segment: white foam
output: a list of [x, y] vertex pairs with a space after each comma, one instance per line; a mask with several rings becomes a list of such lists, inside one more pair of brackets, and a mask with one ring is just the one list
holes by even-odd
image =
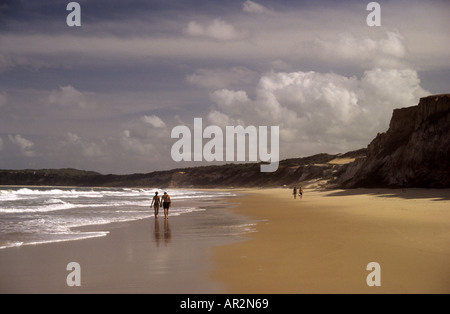
[[23, 242], [15, 241], [13, 242], [7, 242], [7, 243], [0, 246], [0, 249], [3, 249], [15, 247], [19, 247], [23, 245], [25, 243]]
[[0, 213], [17, 213], [15, 214], [22, 213], [40, 213], [56, 211], [71, 209], [76, 207], [75, 205], [68, 203], [62, 203], [60, 204], [55, 204], [43, 206], [35, 208], [28, 207], [20, 208], [0, 208]]
[[81, 234], [67, 234], [72, 237], [57, 239], [45, 240], [41, 240], [30, 242], [15, 242], [9, 243], [3, 246], [0, 246], [0, 249], [3, 249], [23, 246], [30, 245], [35, 245], [51, 243], [55, 243], [73, 241], [87, 239], [107, 236], [110, 233], [106, 231], [107, 232], [88, 232]]
[[[74, 228], [96, 225], [102, 225], [111, 223], [133, 221], [153, 217], [153, 209], [149, 207], [155, 191], [161, 194], [165, 191], [160, 189], [116, 188], [109, 189], [95, 188], [31, 188], [26, 187], [14, 189], [0, 189], [0, 218], [2, 222], [0, 226], [0, 248], [55, 242], [75, 240], [108, 235], [104, 232], [85, 232], [74, 230]], [[205, 209], [187, 205], [184, 201], [199, 199], [197, 200], [234, 196], [234, 193], [182, 190], [167, 191], [177, 205], [170, 209], [170, 216], [177, 216], [194, 212], [206, 211]]]

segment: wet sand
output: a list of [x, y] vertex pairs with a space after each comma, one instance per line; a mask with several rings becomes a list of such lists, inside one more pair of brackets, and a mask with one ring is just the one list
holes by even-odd
[[[211, 270], [210, 255], [212, 246], [222, 245], [239, 239], [235, 235], [246, 222], [225, 210], [219, 201], [209, 202], [207, 210], [173, 217], [166, 221], [164, 217], [145, 219], [138, 221], [89, 227], [84, 229], [110, 232], [107, 236], [91, 239], [25, 246], [0, 250], [0, 293], [142, 293], [163, 294], [186, 293], [190, 294], [223, 293], [223, 287], [220, 282], [214, 282], [207, 276]], [[77, 262], [81, 268], [81, 287], [69, 287], [66, 282], [66, 278], [72, 272], [65, 269], [70, 262]]]
[[[303, 199], [294, 199], [291, 190], [283, 189], [248, 190], [244, 197], [232, 200], [237, 206], [234, 211], [259, 221], [256, 226], [257, 232], [250, 234], [247, 241], [215, 248], [213, 259], [215, 267], [210, 277], [224, 283], [229, 293], [397, 293], [450, 293], [450, 190], [358, 190], [325, 192], [306, 190]], [[378, 262], [381, 268], [381, 287], [369, 287], [365, 280], [371, 272], [365, 269], [370, 262]]]

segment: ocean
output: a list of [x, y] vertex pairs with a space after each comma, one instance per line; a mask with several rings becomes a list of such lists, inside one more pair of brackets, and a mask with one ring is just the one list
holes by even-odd
[[[165, 191], [155, 188], [77, 188], [0, 187], [0, 249], [25, 245], [87, 239], [87, 238], [107, 236], [108, 232], [104, 231], [81, 231], [76, 227], [80, 227], [138, 220], [155, 216], [152, 208], [150, 208], [151, 201], [156, 190], [160, 195]], [[181, 190], [166, 190], [171, 197], [173, 204], [170, 211], [170, 216], [187, 215], [191, 213], [205, 211], [205, 201], [237, 196], [230, 192]], [[160, 209], [160, 215], [164, 212]]]

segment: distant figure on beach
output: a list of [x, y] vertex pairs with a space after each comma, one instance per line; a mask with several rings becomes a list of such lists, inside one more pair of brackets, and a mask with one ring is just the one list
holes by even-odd
[[159, 212], [159, 210], [161, 202], [159, 195], [158, 197], [158, 192], [155, 192], [155, 196], [153, 198], [151, 205], [152, 206], [154, 207], [155, 219], [158, 216]]
[[303, 193], [303, 190], [301, 186], [299, 189], [299, 195], [302, 200]]
[[168, 219], [169, 209], [171, 205], [171, 201], [170, 196], [166, 193], [168, 192], [164, 192], [164, 195], [162, 196], [162, 200], [164, 211], [165, 219]]
[[297, 188], [295, 187], [294, 186], [293, 191], [294, 199], [296, 199], [297, 195]]

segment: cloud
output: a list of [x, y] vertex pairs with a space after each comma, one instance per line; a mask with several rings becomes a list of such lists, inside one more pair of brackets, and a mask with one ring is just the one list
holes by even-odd
[[0, 92], [0, 107], [7, 105], [8, 101], [8, 94], [5, 92]]
[[[368, 66], [382, 66], [382, 63], [399, 62], [399, 58], [405, 54], [409, 62], [415, 62], [427, 68], [448, 68], [447, 55], [448, 48], [447, 33], [435, 26], [425, 25], [422, 29], [415, 25], [425, 19], [415, 21], [413, 26], [401, 20], [396, 22], [392, 28], [382, 28], [375, 30], [367, 27], [355, 11], [347, 10], [334, 11], [330, 8], [296, 10], [288, 12], [278, 12], [269, 22], [265, 19], [251, 19], [246, 15], [228, 15], [226, 22], [223, 18], [212, 19], [194, 16], [191, 20], [181, 19], [162, 26], [149, 24], [144, 27], [138, 23], [125, 26], [137, 29], [159, 29], [154, 34], [149, 32], [131, 36], [116, 36], [110, 33], [94, 34], [88, 33], [82, 36], [71, 34], [18, 34], [0, 33], [4, 63], [9, 63], [8, 59], [21, 59], [46, 68], [53, 64], [53, 69], [83, 65], [91, 66], [128, 64], [131, 59], [147, 66], [155, 58], [171, 59], [170, 62], [192, 60], [207, 63], [219, 60], [221, 65], [245, 65], [255, 62], [260, 64], [269, 63], [275, 60], [282, 60], [296, 66], [301, 65], [308, 66], [312, 64], [341, 65], [343, 60], [352, 64]], [[441, 25], [448, 22], [438, 16], [436, 23]], [[435, 17], [437, 9], [433, 8], [431, 14]], [[404, 13], [391, 14], [403, 18]], [[383, 24], [389, 18], [384, 16]], [[393, 29], [398, 31], [390, 32], [385, 30]], [[16, 61], [10, 66], [19, 65]], [[124, 27], [118, 23], [115, 27]], [[3, 62], [0, 55], [0, 67]], [[407, 42], [409, 50], [405, 50]], [[165, 36], [158, 36], [159, 32]], [[79, 58], [82, 54], [85, 58]]]
[[70, 85], [64, 86], [59, 87], [59, 90], [53, 90], [49, 95], [47, 100], [49, 104], [62, 106], [69, 107], [75, 107], [86, 108], [88, 105], [85, 95]]
[[242, 114], [246, 107], [250, 104], [250, 100], [247, 95], [246, 91], [234, 91], [226, 89], [221, 89], [223, 90], [218, 90], [210, 94], [211, 99], [217, 104], [218, 108], [223, 110], [227, 113], [229, 113], [235, 116], [238, 116]]
[[166, 123], [159, 117], [155, 115], [143, 115], [135, 118], [122, 124], [120, 127], [121, 136], [125, 135], [125, 139], [129, 139], [134, 138], [140, 141], [145, 144], [150, 143], [159, 143], [159, 141], [163, 141], [169, 137], [170, 139], [170, 134]]
[[313, 49], [318, 55], [325, 59], [333, 58], [333, 60], [342, 60], [354, 63], [359, 63], [363, 66], [368, 67], [397, 67], [404, 64], [404, 59], [407, 55], [407, 51], [404, 37], [397, 32], [386, 31], [383, 37], [380, 38], [358, 37], [350, 33], [340, 33], [335, 40], [323, 40], [316, 38], [313, 43]]
[[[65, 28], [56, 28], [49, 33], [45, 31], [29, 32], [0, 32], [1, 52], [6, 63], [20, 59], [44, 67], [48, 64], [57, 64], [60, 69], [64, 66], [111, 64], [119, 65], [130, 61], [148, 63], [155, 58], [187, 59], [206, 62], [216, 61], [236, 61], [232, 65], [248, 62], [268, 63], [280, 59], [294, 65], [302, 64], [308, 66], [312, 62], [304, 57], [313, 58], [315, 62], [320, 56], [330, 64], [341, 63], [343, 58], [334, 58], [334, 46], [345, 45], [347, 49], [337, 47], [337, 51], [347, 56], [345, 60], [351, 61], [353, 55], [357, 64], [363, 58], [366, 63], [371, 63], [372, 51], [384, 53], [382, 43], [375, 43], [376, 49], [370, 48], [371, 40], [385, 29], [397, 30], [405, 39], [388, 38], [386, 48], [391, 55], [385, 62], [389, 62], [403, 53], [397, 42], [403, 43], [407, 42], [411, 52], [408, 57], [422, 66], [435, 69], [448, 68], [448, 4], [443, 2], [432, 5], [415, 1], [407, 7], [400, 2], [383, 3], [383, 28], [376, 29], [367, 27], [364, 20], [368, 13], [365, 9], [366, 4], [347, 4], [329, 3], [325, 5], [306, 5], [302, 2], [291, 2], [269, 19], [254, 19], [245, 14], [224, 12], [224, 17], [214, 19], [207, 16], [208, 12], [200, 11], [194, 6], [182, 16], [169, 20], [157, 10], [140, 11], [138, 19], [131, 17], [118, 20], [94, 19], [82, 33], [67, 33]], [[241, 4], [244, 11], [252, 15], [265, 11], [259, 3], [243, 0]], [[344, 32], [350, 32], [352, 37], [334, 39]], [[192, 40], [193, 37], [215, 39], [211, 40]], [[428, 19], [419, 18], [426, 11]], [[320, 38], [312, 50], [315, 37]], [[369, 49], [369, 56], [363, 53]], [[3, 62], [0, 55], [0, 69]]]
[[268, 73], [260, 78], [254, 99], [248, 98], [246, 91], [219, 90], [211, 94], [211, 99], [215, 104], [208, 116], [211, 123], [220, 120], [235, 122], [241, 120], [244, 125], [266, 126], [280, 125], [281, 142], [283, 146], [282, 152], [286, 156], [294, 156], [303, 151], [304, 155], [321, 152], [341, 152], [366, 146], [378, 132], [386, 131], [394, 108], [417, 105], [419, 98], [429, 93], [422, 88], [416, 71], [409, 69], [384, 69], [376, 68], [366, 71], [360, 79], [355, 76], [349, 77], [333, 73], [321, 73], [313, 71], [281, 72]]
[[175, 123], [190, 125], [193, 117], [203, 117], [214, 125], [280, 125], [282, 143], [281, 154], [296, 156], [312, 153], [342, 151], [366, 145], [378, 132], [385, 131], [394, 108], [417, 104], [418, 98], [424, 93], [418, 73], [423, 80], [422, 84], [435, 93], [445, 92], [449, 79], [448, 3], [444, 1], [431, 5], [416, 0], [407, 5], [391, 1], [382, 5], [382, 28], [369, 28], [365, 23], [367, 3], [340, 3], [328, 1], [326, 5], [301, 1], [290, 1], [282, 4], [263, 0], [167, 5], [146, 4], [131, 6], [120, 3], [126, 11], [117, 10], [117, 5], [91, 7], [96, 18], [86, 20], [86, 25], [75, 32], [63, 28], [50, 0], [23, 5], [0, 32], [1, 51], [0, 56], [0, 132], [3, 136], [2, 164], [12, 168], [28, 167], [30, 160], [14, 156], [21, 151], [8, 140], [8, 134], [20, 134], [35, 143], [28, 151], [38, 153], [35, 165], [76, 165], [82, 168], [101, 169], [113, 172], [141, 171], [170, 168], [170, 128]]
[[190, 84], [195, 85], [201, 87], [218, 89], [236, 85], [247, 84], [251, 83], [256, 78], [256, 73], [252, 71], [245, 67], [232, 67], [230, 68], [206, 69], [198, 69], [194, 74], [187, 76], [187, 80]]
[[200, 37], [218, 40], [221, 41], [230, 41], [242, 39], [245, 37], [245, 32], [239, 31], [232, 25], [226, 22], [219, 18], [218, 18], [209, 24], [203, 25], [195, 21], [189, 22], [187, 26], [184, 30], [185, 33], [191, 36], [196, 37]]
[[243, 3], [243, 11], [250, 14], [263, 15], [271, 15], [275, 12], [255, 2], [248, 0]]
[[99, 158], [105, 156], [105, 154], [102, 148], [98, 143], [91, 141], [83, 139], [77, 134], [69, 132], [68, 131], [66, 138], [69, 145], [69, 146], [76, 147], [78, 152], [80, 152], [82, 157], [91, 158]]
[[227, 126], [238, 125], [242, 125], [241, 121], [233, 120], [226, 114], [216, 110], [211, 110], [208, 114], [207, 118], [209, 122], [213, 125], [215, 125], [224, 128]]
[[155, 128], [165, 128], [166, 126], [166, 125], [159, 117], [155, 115], [149, 116], [145, 115], [145, 116], [141, 118], [143, 122], [152, 126]]
[[136, 154], [138, 159], [146, 157], [148, 161], [153, 153], [159, 153], [155, 147], [152, 143], [145, 139], [139, 138], [133, 136], [130, 130], [124, 130], [121, 135], [120, 139], [120, 143], [125, 152], [130, 153], [130, 152]]
[[37, 57], [26, 56], [13, 54], [14, 55], [6, 55], [0, 54], [0, 71], [10, 70], [11, 68], [17, 67], [35, 71], [45, 68], [50, 68], [56, 66], [50, 62], [45, 61], [41, 60]]
[[18, 135], [8, 135], [9, 138], [11, 142], [19, 147], [23, 155], [27, 157], [32, 157], [36, 156], [36, 154], [32, 149], [34, 145], [34, 143], [28, 140], [21, 136], [22, 135], [16, 134]]
[[118, 155], [123, 156], [125, 160], [129, 158], [130, 152], [133, 153], [134, 160], [142, 165], [146, 165], [150, 162], [165, 160], [164, 154], [166, 153], [170, 156], [170, 151], [168, 139], [170, 139], [170, 131], [166, 124], [162, 119], [155, 115], [146, 115], [134, 119], [120, 126], [121, 130], [119, 136], [113, 140], [114, 144], [118, 138], [118, 147], [120, 147], [120, 151]]

